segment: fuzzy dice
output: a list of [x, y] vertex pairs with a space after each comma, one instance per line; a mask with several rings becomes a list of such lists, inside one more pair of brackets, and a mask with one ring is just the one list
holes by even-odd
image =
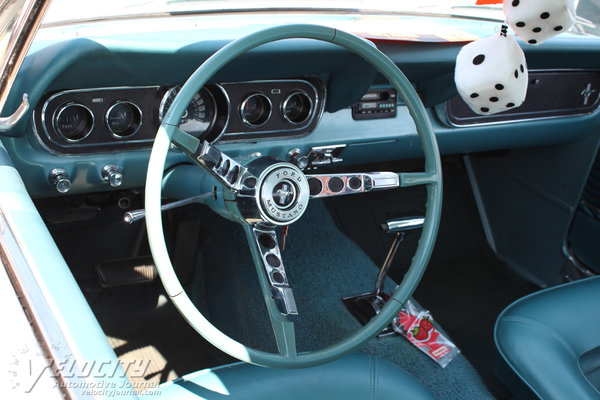
[[490, 115], [517, 107], [522, 104], [526, 96], [528, 81], [528, 73], [524, 54], [514, 38], [500, 34], [481, 39], [464, 46], [458, 54], [455, 72], [455, 82], [459, 93], [468, 106], [476, 113], [482, 115]]
[[551, 37], [570, 29], [574, 22], [576, 14], [575, 5], [575, 0], [503, 0], [504, 12], [508, 23], [517, 36], [527, 43], [532, 44], [539, 44]]

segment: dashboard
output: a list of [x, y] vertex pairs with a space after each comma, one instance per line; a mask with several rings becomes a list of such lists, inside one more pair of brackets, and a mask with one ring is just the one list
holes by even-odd
[[[35, 137], [43, 147], [51, 152], [62, 155], [148, 148], [152, 146], [154, 135], [181, 87], [181, 86], [126, 87], [66, 90], [44, 95], [38, 104], [33, 116]], [[194, 136], [210, 142], [223, 141], [305, 136], [313, 130], [323, 112], [325, 101], [325, 90], [322, 82], [319, 78], [306, 79], [271, 80], [248, 82], [213, 84], [200, 89], [192, 99], [180, 121], [179, 128]]]
[[[142, 188], [153, 138], [178, 89], [201, 63], [234, 38], [248, 33], [249, 27], [215, 29], [230, 22], [226, 16], [207, 16], [207, 29], [197, 28], [198, 17], [165, 17], [165, 30], [162, 19], [155, 19], [149, 32], [146, 20], [131, 21], [119, 31], [99, 35], [103, 22], [95, 22], [88, 33], [81, 27], [67, 28], [46, 28], [35, 42], [20, 71], [7, 104], [7, 114], [18, 107], [23, 93], [28, 93], [32, 106], [27, 116], [1, 138], [32, 198], [60, 195], [49, 176], [55, 170], [65, 171], [71, 183], [70, 194]], [[258, 154], [287, 160], [291, 151], [304, 155], [324, 153], [329, 157], [311, 168], [321, 169], [423, 157], [412, 116], [400, 97], [389, 91], [390, 86], [370, 64], [353, 54], [332, 44], [302, 39], [271, 43], [242, 55], [218, 72], [195, 96], [183, 116], [179, 128], [198, 137], [210, 141], [241, 163]], [[599, 127], [600, 62], [599, 39], [590, 37], [572, 37], [560, 35], [542, 46], [524, 46], [532, 79], [537, 79], [524, 108], [483, 121], [468, 112], [457, 97], [453, 80], [455, 60], [462, 43], [419, 42], [378, 40], [373, 42], [405, 73], [419, 94], [429, 115], [442, 154], [460, 154], [576, 142]], [[122, 174], [122, 186], [112, 187], [102, 172], [114, 165]], [[189, 161], [178, 149], [171, 149], [166, 167]], [[274, 15], [270, 25], [276, 24], [280, 18]]]

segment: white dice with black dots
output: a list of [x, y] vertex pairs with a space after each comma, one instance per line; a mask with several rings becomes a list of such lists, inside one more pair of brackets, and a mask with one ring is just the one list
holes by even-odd
[[489, 115], [505, 111], [520, 106], [525, 100], [528, 82], [528, 72], [524, 53], [513, 37], [500, 34], [478, 40], [468, 44], [462, 48], [457, 57], [455, 72], [455, 81], [459, 94], [467, 104], [476, 114]]
[[507, 22], [518, 37], [528, 44], [538, 45], [551, 37], [566, 31], [570, 29], [575, 20], [576, 14], [575, 0], [503, 0], [504, 10]]

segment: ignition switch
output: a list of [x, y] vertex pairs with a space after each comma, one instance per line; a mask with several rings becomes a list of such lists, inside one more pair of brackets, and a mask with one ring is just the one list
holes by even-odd
[[288, 161], [297, 166], [300, 170], [304, 170], [307, 167], [308, 163], [308, 158], [304, 155], [302, 154], [300, 149], [299, 148], [295, 148], [288, 151], [287, 156]]

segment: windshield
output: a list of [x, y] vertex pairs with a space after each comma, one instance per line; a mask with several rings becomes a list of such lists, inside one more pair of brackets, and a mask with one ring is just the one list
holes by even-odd
[[106, 0], [95, 2], [83, 2], [79, 0], [53, 0], [51, 7], [46, 17], [46, 23], [51, 23], [90, 19], [107, 18], [129, 15], [144, 15], [162, 13], [168, 14], [195, 13], [233, 12], [263, 10], [282, 11], [317, 11], [322, 12], [331, 11], [353, 13], [374, 13], [435, 14], [478, 17], [503, 20], [502, 5], [480, 6], [474, 6], [475, 0], [427, 0], [405, 1], [375, 0], [263, 0], [256, 1], [240, 0]]
[[[255, 1], [243, 0], [107, 0], [99, 1], [63, 0], [53, 0], [44, 21], [45, 25], [58, 25], [66, 23], [82, 22], [162, 15], [214, 14], [219, 13], [266, 12], [291, 13], [305, 12], [313, 14], [337, 13], [362, 15], [373, 14], [396, 15], [427, 15], [451, 18], [462, 18], [492, 22], [504, 22], [503, 5], [475, 5], [476, 0], [415, 0], [411, 1], [367, 0], [262, 0]], [[582, 34], [600, 35], [600, 2], [596, 0], [579, 0], [577, 7], [577, 21], [571, 31]]]

